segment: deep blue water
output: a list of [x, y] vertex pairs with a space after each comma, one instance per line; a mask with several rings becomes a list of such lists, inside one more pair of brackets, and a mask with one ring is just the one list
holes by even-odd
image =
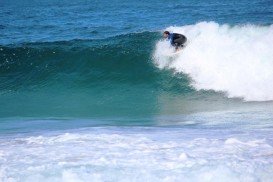
[[271, 0], [260, 0], [250, 1], [244, 0], [236, 1], [234, 0], [225, 2], [212, 0], [206, 1], [196, 0], [176, 1], [178, 0], [164, 1], [131, 1], [115, 0], [110, 2], [105, 0], [91, 1], [84, 0], [70, 1], [67, 0], [63, 1], [52, 0], [42, 1], [33, 0], [19, 1], [12, 0], [6, 1], [0, 1], [0, 44], [7, 44], [27, 42], [37, 42], [60, 41], [78, 39], [102, 39], [124, 34], [147, 31], [158, 31], [170, 26], [178, 26], [197, 23], [203, 21], [214, 21], [222, 24], [227, 23], [232, 25], [249, 23], [260, 24], [271, 24], [273, 20], [273, 6]]

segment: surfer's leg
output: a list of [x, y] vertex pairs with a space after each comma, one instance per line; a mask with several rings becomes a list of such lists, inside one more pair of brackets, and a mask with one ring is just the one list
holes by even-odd
[[175, 50], [179, 50], [178, 49], [180, 46], [180, 44], [178, 43], [176, 43], [174, 44]]
[[180, 47], [182, 46], [182, 42], [181, 38], [177, 38], [179, 39], [175, 39], [174, 42], [175, 50], [177, 51], [179, 48]]
[[178, 47], [182, 47], [185, 45], [183, 45], [186, 41], [187, 40], [186, 37], [181, 37], [179, 38], [174, 40], [174, 44], [176, 49], [178, 49]]
[[185, 37], [181, 37], [177, 39], [176, 39], [173, 41], [176, 48], [177, 49], [179, 47], [183, 47], [186, 42], [187, 42], [187, 38]]

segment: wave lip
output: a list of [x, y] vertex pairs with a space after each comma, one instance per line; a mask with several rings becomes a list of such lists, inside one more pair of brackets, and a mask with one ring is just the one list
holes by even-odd
[[159, 41], [156, 46], [154, 54], [154, 60], [159, 68], [171, 68], [178, 72], [182, 72], [188, 74], [192, 79], [191, 85], [197, 90], [212, 90], [221, 92], [225, 92], [228, 97], [238, 97], [242, 98], [246, 101], [266, 101], [273, 100], [273, 84], [273, 55], [272, 47], [273, 35], [273, 25], [267, 26], [248, 25], [232, 26], [226, 24], [220, 25], [214, 22], [203, 22], [192, 25], [177, 27], [169, 27], [168, 30], [184, 34], [189, 38], [189, 45], [180, 53], [174, 57], [170, 58], [171, 49], [166, 41]]

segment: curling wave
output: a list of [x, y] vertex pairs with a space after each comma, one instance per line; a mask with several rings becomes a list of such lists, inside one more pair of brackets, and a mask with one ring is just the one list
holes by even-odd
[[159, 68], [169, 68], [173, 69], [177, 72], [182, 72], [188, 74], [192, 80], [191, 85], [197, 90], [211, 90], [225, 92], [228, 97], [238, 97], [242, 98], [246, 101], [266, 101], [273, 100], [273, 70], [273, 25], [265, 26], [250, 25], [232, 26], [226, 24], [220, 25], [214, 22], [202, 22], [198, 24], [178, 27], [170, 27], [166, 29], [171, 31], [185, 34], [189, 40], [187, 47], [180, 53], [174, 56], [170, 56], [172, 51], [166, 41], [159, 41], [156, 46], [154, 54], [154, 61]]

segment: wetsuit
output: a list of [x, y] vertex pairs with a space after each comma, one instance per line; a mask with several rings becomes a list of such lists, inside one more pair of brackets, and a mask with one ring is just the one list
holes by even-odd
[[178, 47], [183, 47], [185, 42], [187, 41], [187, 39], [184, 35], [176, 33], [172, 33], [170, 34], [169, 34], [168, 38], [170, 41], [171, 45], [175, 47], [175, 49], [178, 49]]

